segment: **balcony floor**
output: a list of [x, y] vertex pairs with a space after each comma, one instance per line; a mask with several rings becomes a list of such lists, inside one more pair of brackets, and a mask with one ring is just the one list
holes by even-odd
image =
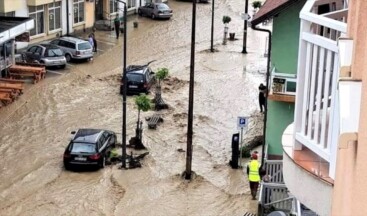
[[303, 146], [302, 150], [297, 150], [293, 149], [293, 124], [292, 126], [288, 126], [283, 135], [282, 141], [283, 145], [283, 149], [286, 154], [300, 167], [311, 174], [330, 184], [334, 184], [334, 180], [329, 177], [329, 163], [307, 148]]

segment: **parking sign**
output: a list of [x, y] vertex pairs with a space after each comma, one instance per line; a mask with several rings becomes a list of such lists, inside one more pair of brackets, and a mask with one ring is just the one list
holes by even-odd
[[237, 127], [241, 129], [247, 126], [248, 124], [248, 117], [238, 117], [237, 123]]

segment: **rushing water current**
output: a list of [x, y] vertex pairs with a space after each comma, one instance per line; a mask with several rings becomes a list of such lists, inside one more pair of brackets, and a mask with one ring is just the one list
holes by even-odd
[[[237, 116], [252, 116], [245, 138], [262, 134], [262, 118], [257, 103], [257, 87], [264, 79], [266, 60], [263, 56], [266, 35], [248, 29], [248, 55], [241, 54], [242, 46], [243, 22], [240, 15], [245, 2], [221, 0], [215, 2], [215, 47], [217, 51], [211, 54], [208, 50], [210, 44], [211, 4], [197, 4], [194, 113], [193, 168], [197, 176], [189, 182], [179, 177], [185, 168], [185, 153], [177, 149], [186, 150], [186, 143], [191, 31], [191, 3], [170, 0], [169, 4], [175, 13], [170, 21], [158, 21], [143, 17], [134, 17], [128, 22], [127, 64], [143, 64], [152, 60], [158, 60], [151, 65], [154, 71], [162, 66], [170, 69], [170, 78], [163, 82], [162, 95], [170, 109], [160, 111], [165, 121], [154, 130], [149, 130], [144, 122], [144, 142], [150, 154], [142, 161], [142, 169], [121, 170], [118, 165], [107, 166], [104, 170], [81, 172], [65, 171], [62, 164], [62, 156], [72, 130], [80, 128], [105, 128], [117, 132], [121, 141], [122, 104], [119, 92], [119, 80], [122, 69], [122, 39], [116, 40], [111, 32], [97, 32], [97, 39], [101, 50], [93, 62], [72, 65], [60, 75], [54, 75], [27, 89], [25, 94], [18, 101], [0, 110], [0, 215], [184, 215], [242, 215], [246, 212], [256, 213], [257, 203], [250, 198], [246, 177], [242, 170], [233, 170], [228, 165], [231, 155], [231, 136], [237, 131], [236, 124]], [[127, 127], [128, 139], [133, 136], [137, 118], [137, 111], [132, 97], [128, 97]], [[236, 33], [237, 40], [222, 45], [223, 25], [221, 19], [224, 14], [233, 17], [228, 30]], [[155, 111], [142, 112], [142, 118], [152, 115]], [[139, 28], [131, 28], [134, 20], [139, 22]]]

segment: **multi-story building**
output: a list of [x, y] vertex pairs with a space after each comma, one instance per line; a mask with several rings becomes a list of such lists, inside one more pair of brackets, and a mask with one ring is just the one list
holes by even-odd
[[[267, 22], [272, 24], [271, 49], [270, 60], [271, 63], [269, 83], [269, 94], [267, 104], [267, 112], [266, 137], [267, 151], [269, 159], [281, 159], [283, 154], [281, 142], [283, 130], [293, 121], [294, 115], [294, 107], [296, 88], [296, 81], [298, 53], [299, 30], [300, 26], [299, 13], [306, 0], [295, 1], [267, 0], [253, 18], [251, 25], [257, 25], [263, 22]], [[267, 21], [272, 19], [272, 23]]]
[[[107, 20], [107, 24], [111, 23], [116, 16], [122, 17], [124, 4], [114, 0], [0, 0], [0, 16], [25, 17], [29, 17], [34, 19], [35, 26], [30, 32], [30, 38], [32, 42], [36, 42], [63, 35], [70, 34], [80, 31], [85, 31], [93, 27], [98, 20]], [[127, 0], [128, 12], [135, 13], [137, 9], [140, 5], [145, 4], [145, 0]]]
[[[367, 175], [367, 169], [364, 162], [367, 150], [364, 144], [367, 138], [366, 127], [364, 123], [366, 116], [364, 111], [367, 107], [366, 79], [367, 69], [367, 23], [365, 13], [367, 9], [367, 2], [355, 0], [307, 0], [299, 14], [300, 23], [297, 73], [297, 87], [295, 100], [294, 119], [282, 133], [283, 161], [275, 166], [273, 161], [267, 161], [267, 167], [272, 167], [272, 172], [276, 180], [283, 184], [263, 184], [268, 191], [262, 191], [260, 201], [267, 199], [267, 206], [272, 205], [275, 209], [288, 210], [294, 214], [301, 215], [300, 202], [319, 215], [366, 215], [367, 211], [364, 207]], [[266, 125], [270, 128], [272, 124], [268, 121]], [[270, 104], [268, 112], [273, 112]]]
[[[364, 207], [364, 193], [367, 189], [367, 168], [364, 164], [365, 156], [367, 150], [363, 145], [366, 141], [366, 127], [364, 123], [366, 117], [363, 111], [366, 110], [366, 80], [364, 76], [367, 72], [366, 52], [367, 36], [367, 25], [365, 13], [367, 2], [355, 0], [346, 1], [322, 0], [308, 0], [300, 14], [301, 22], [297, 82], [297, 90], [294, 122], [288, 126], [283, 135], [283, 173], [286, 185], [292, 194], [298, 199], [320, 215], [365, 215], [367, 211]], [[319, 12], [320, 8], [329, 9], [329, 12]]]

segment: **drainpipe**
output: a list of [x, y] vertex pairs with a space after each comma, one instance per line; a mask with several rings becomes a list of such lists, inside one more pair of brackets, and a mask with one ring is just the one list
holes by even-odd
[[69, 36], [69, 0], [66, 0], [66, 15], [67, 13], [66, 19], [67, 31], [66, 35]]
[[271, 31], [267, 29], [262, 29], [255, 26], [257, 25], [253, 25], [250, 27], [254, 30], [258, 31], [267, 32], [268, 34], [269, 39], [268, 40], [268, 51], [266, 75], [266, 80], [267, 94], [265, 95], [266, 99], [264, 113], [264, 118], [263, 137], [262, 152], [261, 165], [265, 164], [264, 163], [265, 151], [266, 139], [266, 135], [267, 117], [267, 108], [268, 100], [269, 86], [270, 68], [271, 49]]

